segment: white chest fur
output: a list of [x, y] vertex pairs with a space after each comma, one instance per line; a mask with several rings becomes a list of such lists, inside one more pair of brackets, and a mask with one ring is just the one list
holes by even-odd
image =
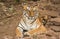
[[[31, 24], [27, 22], [24, 22], [22, 18], [19, 24], [19, 28], [20, 27], [26, 30], [30, 30], [33, 29], [38, 28], [39, 25], [36, 23], [36, 20], [35, 22]], [[27, 19], [27, 21], [28, 21], [28, 20]]]

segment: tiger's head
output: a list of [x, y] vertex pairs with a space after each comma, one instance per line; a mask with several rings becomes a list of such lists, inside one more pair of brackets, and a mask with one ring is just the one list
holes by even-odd
[[26, 20], [30, 23], [37, 19], [39, 15], [39, 12], [37, 6], [30, 6], [24, 5], [23, 7], [24, 11], [23, 12], [23, 16], [24, 20]]

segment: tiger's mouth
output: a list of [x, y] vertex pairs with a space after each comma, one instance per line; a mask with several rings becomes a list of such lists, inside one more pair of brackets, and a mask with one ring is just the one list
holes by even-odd
[[36, 18], [34, 17], [28, 17], [29, 20], [34, 20]]

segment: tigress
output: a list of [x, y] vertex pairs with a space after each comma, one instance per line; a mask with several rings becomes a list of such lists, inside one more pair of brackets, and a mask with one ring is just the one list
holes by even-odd
[[44, 26], [40, 19], [39, 20], [39, 15], [38, 8], [35, 6], [33, 7], [25, 5], [23, 6], [23, 10], [24, 8], [21, 20], [19, 24], [16, 29], [16, 36], [19, 37], [24, 37], [22, 36], [27, 35], [31, 36], [35, 34], [43, 33], [47, 31], [46, 27], [44, 27]]

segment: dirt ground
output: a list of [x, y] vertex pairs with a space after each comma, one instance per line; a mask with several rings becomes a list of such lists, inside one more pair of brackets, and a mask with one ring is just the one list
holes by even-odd
[[[29, 4], [32, 6], [37, 5], [38, 3], [39, 6], [38, 7], [41, 14], [42, 15], [46, 15], [50, 16], [49, 21], [50, 22], [46, 22], [48, 23], [44, 26], [48, 29], [48, 32], [45, 34], [37, 34], [39, 35], [32, 37], [34, 38], [30, 37], [24, 37], [24, 39], [32, 39], [30, 38], [35, 39], [60, 39], [60, 0], [41, 0], [36, 2], [30, 1], [26, 3]], [[0, 39], [16, 39], [16, 37], [15, 30], [19, 23], [22, 13], [23, 10], [22, 9], [21, 3], [7, 2], [9, 1], [5, 2], [0, 2]], [[22, 37], [22, 39], [23, 39], [23, 38]]]

